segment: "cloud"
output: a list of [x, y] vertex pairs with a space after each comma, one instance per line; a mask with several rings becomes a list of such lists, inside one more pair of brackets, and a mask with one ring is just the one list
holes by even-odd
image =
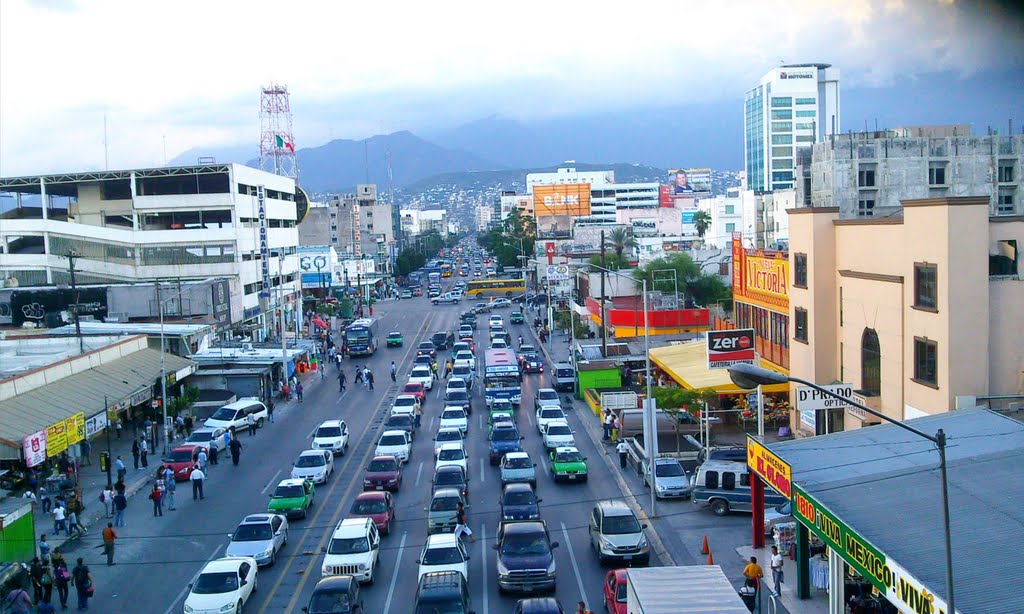
[[824, 61], [841, 68], [843, 87], [879, 86], [943, 70], [966, 76], [992, 67], [1012, 68], [1024, 65], [1024, 40], [1019, 13], [1009, 3], [930, 0], [739, 0], [725, 3], [643, 0], [609, 10], [593, 4], [529, 0], [512, 5], [458, 0], [438, 4], [397, 0], [386, 3], [320, 2], [220, 1], [183, 0], [170, 4], [123, 0], [39, 2], [4, 0], [0, 5], [0, 174], [38, 173], [95, 164], [97, 147], [102, 155], [102, 116], [107, 115], [110, 162], [125, 166], [160, 164], [165, 142], [171, 155], [195, 145], [226, 145], [257, 141], [260, 85], [285, 82], [291, 91], [297, 144], [313, 146], [331, 137], [360, 138], [376, 132], [463, 122], [496, 112], [523, 120], [636, 107], [719, 101], [735, 105], [765, 71], [781, 62]]

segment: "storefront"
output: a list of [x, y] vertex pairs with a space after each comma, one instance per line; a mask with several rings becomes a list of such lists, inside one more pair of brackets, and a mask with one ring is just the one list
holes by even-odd
[[771, 367], [788, 374], [789, 366], [789, 267], [788, 252], [745, 249], [739, 236], [733, 235], [733, 317], [731, 321], [717, 320], [713, 329], [730, 328], [752, 328], [755, 332], [756, 349], [763, 363], [771, 363]]

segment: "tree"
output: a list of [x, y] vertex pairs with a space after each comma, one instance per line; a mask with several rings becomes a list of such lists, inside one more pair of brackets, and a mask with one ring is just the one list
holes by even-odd
[[716, 274], [704, 274], [688, 254], [678, 253], [669, 256], [655, 259], [634, 271], [634, 276], [637, 280], [646, 279], [650, 290], [672, 293], [676, 288], [670, 275], [659, 272], [665, 270], [674, 271], [679, 291], [698, 305], [706, 306], [717, 302], [731, 300], [731, 289], [726, 286]]
[[606, 253], [602, 265], [602, 256], [598, 254], [589, 258], [588, 263], [595, 266], [602, 266], [607, 269], [615, 271], [622, 269], [627, 269], [631, 266], [629, 261], [626, 256], [613, 253]]
[[699, 237], [703, 241], [706, 232], [712, 223], [711, 215], [706, 211], [701, 210], [696, 213], [693, 218], [693, 222]]
[[618, 260], [622, 260], [623, 253], [627, 248], [631, 250], [637, 247], [637, 241], [625, 227], [616, 227], [605, 240], [606, 246], [613, 247]]
[[534, 248], [536, 237], [536, 224], [532, 217], [522, 215], [518, 209], [513, 209], [500, 226], [478, 236], [478, 243], [494, 255], [503, 267], [518, 267], [526, 265], [520, 263], [520, 256], [530, 257], [534, 252]]

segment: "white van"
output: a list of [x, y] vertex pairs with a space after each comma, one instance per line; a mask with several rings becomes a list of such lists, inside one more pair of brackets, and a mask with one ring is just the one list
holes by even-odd
[[268, 417], [268, 411], [266, 406], [254, 397], [247, 397], [230, 404], [221, 407], [209, 418], [205, 420], [204, 426], [208, 428], [224, 428], [229, 430], [234, 427], [238, 432], [247, 428], [246, 416], [253, 415], [258, 429], [263, 426]]
[[[697, 467], [692, 483], [692, 502], [701, 507], [709, 507], [716, 515], [723, 516], [733, 511], [742, 512], [751, 512], [750, 474], [746, 462], [720, 461], [711, 460]], [[764, 499], [766, 508], [774, 507], [785, 502], [786, 498], [766, 486]]]

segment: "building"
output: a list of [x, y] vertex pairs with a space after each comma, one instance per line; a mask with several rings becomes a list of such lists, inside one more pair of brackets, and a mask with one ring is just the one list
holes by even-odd
[[298, 244], [296, 196], [301, 194], [293, 180], [238, 164], [208, 164], [192, 166], [70, 173], [24, 177], [0, 178], [0, 275], [5, 286], [69, 285], [71, 279], [67, 254], [75, 253], [76, 283], [88, 284], [229, 279], [232, 305], [241, 306], [242, 321], [265, 326], [262, 314], [275, 302], [271, 297], [283, 295], [285, 302], [297, 293], [295, 250]]
[[306, 217], [299, 226], [300, 244], [304, 246], [332, 246], [342, 258], [369, 258], [374, 260], [380, 270], [390, 270], [390, 264], [397, 255], [397, 238], [394, 230], [392, 205], [378, 201], [377, 185], [373, 184], [358, 184], [355, 192], [335, 197], [321, 206], [311, 206]]
[[699, 209], [708, 213], [711, 221], [703, 237], [704, 244], [710, 247], [729, 247], [734, 233], [740, 233], [751, 238], [754, 234], [754, 215], [744, 216], [745, 209], [755, 210], [755, 197], [752, 191], [736, 187], [728, 189], [726, 194], [707, 198], [702, 198], [699, 202]]
[[522, 215], [531, 217], [535, 215], [533, 199], [531, 195], [522, 195], [518, 194], [513, 191], [502, 191], [498, 200], [498, 209], [496, 210], [498, 217], [494, 220], [497, 224], [505, 220], [513, 210], [518, 210]]
[[[1021, 276], [1020, 248], [1024, 247], [1024, 216], [992, 216], [989, 196], [904, 200], [901, 204], [902, 216], [844, 219], [840, 207], [791, 208], [789, 270], [793, 273], [788, 317], [791, 321], [790, 368], [792, 375], [820, 383], [844, 382], [851, 385], [863, 403], [895, 419], [904, 420], [948, 411], [951, 407], [971, 407], [981, 398], [994, 395], [1024, 395], [1024, 280]], [[853, 428], [878, 421], [870, 415], [853, 410], [833, 410], [831, 415], [794, 417], [794, 428], [810, 433]]]
[[840, 132], [839, 70], [828, 64], [792, 64], [774, 68], [762, 77], [758, 85], [746, 93], [744, 104], [744, 142], [745, 170], [750, 189], [759, 192], [794, 187], [795, 151], [821, 141]]
[[[563, 167], [552, 173], [527, 173], [527, 191], [532, 197], [537, 186], [571, 186], [576, 185], [589, 186], [589, 203], [586, 215], [576, 215], [577, 221], [586, 223], [617, 224], [616, 212], [625, 209], [655, 209], [659, 207], [661, 185], [657, 183], [615, 183], [614, 171], [588, 171], [580, 172], [574, 167]], [[531, 201], [519, 205], [520, 210], [529, 212], [537, 206]]]
[[492, 221], [494, 218], [494, 208], [486, 205], [477, 206], [474, 212], [475, 220], [475, 224], [477, 231], [482, 233], [485, 232], [491, 228]]
[[1024, 196], [1020, 179], [1021, 167], [1024, 162], [1024, 135], [973, 137], [966, 126], [932, 126], [904, 128], [875, 132], [842, 134], [813, 146], [809, 160], [802, 160], [800, 174], [803, 180], [797, 183], [797, 202], [803, 206], [838, 207], [840, 218], [883, 217], [898, 214], [902, 201], [932, 198], [983, 196], [988, 197], [990, 214], [1012, 216], [1024, 213], [1021, 201]]
[[448, 234], [448, 211], [444, 209], [401, 209], [402, 231], [407, 237], [421, 235], [434, 230], [443, 237]]

